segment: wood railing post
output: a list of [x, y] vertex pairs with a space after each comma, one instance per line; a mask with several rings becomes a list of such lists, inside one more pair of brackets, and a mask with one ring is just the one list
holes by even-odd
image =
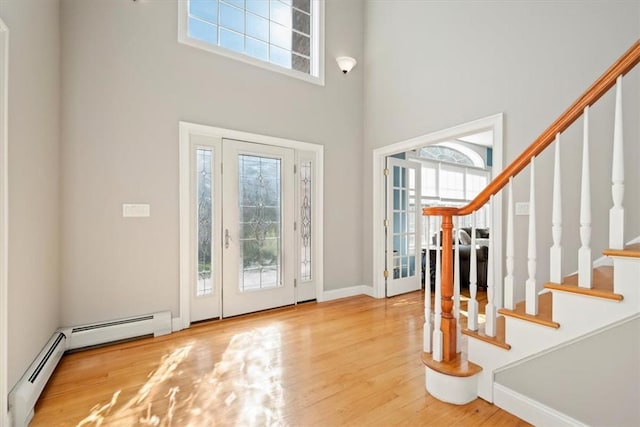
[[456, 321], [453, 315], [453, 268], [452, 237], [453, 223], [451, 214], [446, 214], [442, 216], [442, 262], [441, 297], [442, 317], [441, 328], [443, 339], [443, 361], [450, 361], [454, 359], [456, 355]]

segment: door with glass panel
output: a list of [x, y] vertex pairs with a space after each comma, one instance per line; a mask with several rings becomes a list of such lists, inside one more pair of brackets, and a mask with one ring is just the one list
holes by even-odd
[[296, 263], [294, 237], [294, 151], [290, 149], [223, 139], [223, 156], [224, 172], [222, 208], [223, 216], [222, 238], [223, 274], [222, 282], [223, 302], [222, 309], [224, 317], [293, 304], [295, 303], [294, 270]]
[[421, 250], [420, 227], [421, 223], [420, 198], [420, 163], [389, 157], [387, 161], [387, 169], [386, 230], [386, 296], [392, 296], [421, 289]]
[[190, 322], [236, 315], [295, 303], [294, 272], [298, 259], [295, 255], [297, 246], [294, 242], [294, 150], [252, 143], [194, 135], [191, 140], [190, 183], [192, 261], [190, 285]]

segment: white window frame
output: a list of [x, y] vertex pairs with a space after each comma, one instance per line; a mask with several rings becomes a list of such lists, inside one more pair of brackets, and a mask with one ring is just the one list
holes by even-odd
[[236, 60], [318, 85], [324, 86], [325, 52], [325, 0], [311, 0], [311, 6], [313, 11], [311, 23], [312, 31], [311, 37], [312, 41], [311, 70], [311, 74], [307, 74], [303, 72], [287, 68], [259, 59], [215, 45], [189, 37], [188, 32], [188, 12], [189, 0], [178, 0], [178, 41], [183, 44], [187, 45]]

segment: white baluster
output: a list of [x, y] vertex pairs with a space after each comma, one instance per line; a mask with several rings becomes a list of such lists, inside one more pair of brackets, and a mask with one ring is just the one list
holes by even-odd
[[430, 217], [426, 217], [427, 249], [426, 247], [424, 276], [425, 278], [425, 292], [424, 311], [425, 319], [423, 335], [423, 351], [429, 353], [430, 353], [432, 348], [431, 344], [432, 334], [431, 305], [430, 272], [431, 272], [429, 243], [430, 229]]
[[462, 337], [460, 319], [460, 265], [459, 242], [459, 234], [461, 218], [457, 217], [456, 220], [456, 232], [454, 236], [455, 243], [454, 262], [454, 316], [456, 320], [456, 353], [461, 352], [461, 345]]
[[592, 260], [590, 243], [591, 239], [591, 213], [590, 180], [589, 130], [589, 106], [584, 108], [583, 121], [583, 143], [582, 164], [581, 187], [580, 222], [580, 234], [581, 246], [578, 253], [578, 283], [579, 287], [588, 288], [592, 288]]
[[[495, 300], [494, 269], [494, 258], [493, 251], [494, 239], [490, 237], [489, 241], [487, 265], [487, 304], [485, 307], [485, 317], [486, 321], [485, 326], [485, 333], [487, 336], [494, 337], [496, 336], [496, 325], [497, 307], [494, 302]], [[493, 222], [492, 216], [493, 212], [493, 194], [490, 198], [489, 203], [490, 210], [488, 225], [493, 234], [492, 226]]]
[[555, 155], [554, 172], [553, 195], [552, 218], [552, 233], [553, 245], [550, 250], [550, 282], [557, 283], [562, 283], [562, 248], [561, 244], [562, 232], [562, 208], [561, 181], [560, 158], [560, 133], [557, 133], [555, 141]]
[[528, 315], [538, 315], [538, 304], [536, 278], [536, 264], [537, 260], [536, 251], [536, 227], [535, 184], [535, 157], [531, 158], [530, 185], [529, 217], [528, 240], [528, 278], [525, 284], [525, 310]]
[[611, 249], [624, 249], [624, 209], [622, 205], [624, 194], [624, 161], [623, 138], [622, 86], [622, 75], [617, 78], [614, 126], [613, 154], [612, 177], [612, 190], [613, 206], [610, 210], [610, 220], [609, 245]]
[[441, 315], [442, 311], [441, 302], [441, 236], [442, 230], [440, 217], [438, 217], [436, 229], [437, 242], [436, 243], [437, 248], [436, 251], [436, 278], [435, 282], [434, 319], [433, 344], [432, 343], [433, 349], [432, 356], [434, 361], [442, 361], [443, 353], [443, 335], [441, 329]]
[[511, 310], [515, 309], [514, 271], [514, 210], [512, 177], [509, 178], [508, 195], [507, 231], [506, 254], [506, 275], [504, 279], [504, 308]]
[[478, 328], [478, 313], [477, 290], [477, 266], [476, 243], [476, 214], [475, 210], [472, 214], [472, 230], [471, 237], [470, 258], [469, 281], [470, 299], [468, 303], [468, 324], [467, 328], [472, 331], [476, 331]]

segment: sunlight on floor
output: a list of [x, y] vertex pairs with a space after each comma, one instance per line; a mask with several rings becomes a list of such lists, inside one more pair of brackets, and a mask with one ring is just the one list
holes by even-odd
[[[180, 365], [188, 358], [206, 356], [215, 352], [208, 348], [194, 348], [190, 345], [186, 345], [165, 356], [157, 369], [149, 374], [147, 382], [124, 404], [117, 404], [123, 390], [114, 391], [110, 403], [96, 405], [88, 416], [77, 424], [78, 426], [111, 424], [124, 425], [166, 426], [174, 425], [194, 426], [227, 424], [245, 426], [284, 425], [283, 405], [281, 335], [277, 324], [236, 334], [231, 339], [212, 372], [201, 377], [190, 377], [188, 372], [181, 370]], [[180, 396], [180, 383], [190, 383], [195, 391], [188, 396]]]

